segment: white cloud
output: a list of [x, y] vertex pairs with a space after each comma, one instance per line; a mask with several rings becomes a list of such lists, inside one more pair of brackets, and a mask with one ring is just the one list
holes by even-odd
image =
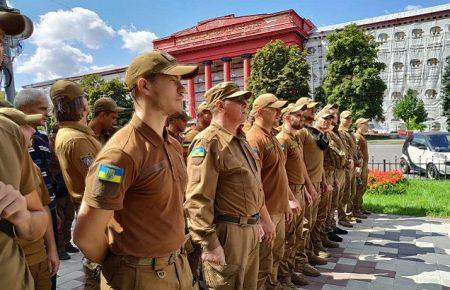
[[105, 41], [116, 34], [114, 30], [109, 26], [93, 11], [83, 8], [76, 7], [70, 10], [61, 10], [50, 12], [40, 16], [40, 21], [36, 24], [34, 33], [30, 40], [38, 47], [31, 57], [21, 57], [17, 63], [17, 71], [20, 73], [26, 73], [32, 76], [35, 81], [42, 81], [86, 72], [91, 68], [87, 65], [93, 66], [93, 56], [82, 50], [83, 48], [96, 49], [100, 48]]
[[128, 49], [133, 52], [139, 53], [147, 50], [151, 50], [153, 47], [153, 40], [157, 38], [156, 34], [152, 32], [148, 31], [136, 31], [136, 27], [132, 27], [129, 29], [123, 29], [123, 28], [118, 31], [118, 34], [122, 37], [123, 45], [122, 47]]
[[116, 66], [112, 64], [108, 64], [110, 65], [100, 66], [94, 65], [89, 68], [92, 70], [96, 70], [94, 71], [101, 70], [110, 69], [115, 67]]
[[420, 9], [423, 7], [420, 5], [407, 5], [404, 9], [404, 11], [408, 11]]

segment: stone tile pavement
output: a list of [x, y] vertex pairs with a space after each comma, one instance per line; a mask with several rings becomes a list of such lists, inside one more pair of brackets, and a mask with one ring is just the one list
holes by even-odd
[[[344, 240], [339, 249], [330, 249], [331, 256], [327, 265], [318, 267], [323, 274], [319, 277], [308, 278], [310, 285], [298, 289], [349, 290], [363, 290], [367, 289], [386, 290], [450, 289], [450, 219], [442, 219], [411, 217], [376, 214], [372, 214], [368, 219], [350, 229], [349, 234], [342, 236]], [[81, 254], [75, 254], [70, 261], [62, 261], [58, 279], [58, 289], [83, 289], [83, 272], [81, 266]]]

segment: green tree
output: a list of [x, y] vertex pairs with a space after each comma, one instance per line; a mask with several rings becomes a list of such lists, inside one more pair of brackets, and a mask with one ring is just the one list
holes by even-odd
[[441, 92], [443, 96], [442, 100], [443, 110], [443, 114], [447, 119], [447, 130], [449, 130], [450, 132], [450, 57], [447, 57], [446, 61], [446, 65], [444, 73], [442, 77], [442, 85]]
[[314, 101], [324, 104], [325, 102], [326, 104], [326, 96], [324, 90], [322, 86], [321, 86], [314, 88], [314, 95], [313, 93]]
[[423, 130], [427, 127], [422, 123], [426, 121], [428, 115], [425, 109], [423, 101], [413, 94], [413, 90], [409, 89], [408, 90], [405, 95], [399, 100], [398, 100], [394, 106], [394, 116], [402, 120], [405, 124], [408, 130]]
[[363, 29], [359, 29], [353, 24], [347, 26], [341, 31], [330, 34], [327, 38], [329, 43], [326, 55], [327, 60], [329, 64], [324, 78], [323, 87], [326, 97], [327, 102], [332, 103], [337, 103], [342, 110], [348, 110], [352, 111], [355, 119], [362, 117], [367, 118], [383, 119], [383, 111], [382, 107], [383, 99], [383, 94], [386, 89], [386, 85], [379, 75], [381, 71], [385, 68], [385, 64], [378, 62], [377, 59], [378, 44], [371, 35], [366, 34]]
[[292, 45], [286, 45], [282, 40], [276, 40], [269, 43], [257, 51], [252, 60], [252, 68], [249, 83], [249, 88], [253, 94], [252, 100], [261, 94], [266, 93], [271, 93], [282, 99], [294, 102], [301, 97], [307, 96], [309, 92], [309, 87], [308, 83], [309, 75], [309, 66], [306, 60], [306, 52], [302, 52], [298, 46]]

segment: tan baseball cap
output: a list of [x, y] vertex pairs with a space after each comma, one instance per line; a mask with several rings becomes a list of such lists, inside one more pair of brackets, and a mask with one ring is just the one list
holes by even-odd
[[296, 103], [296, 104], [301, 106], [306, 105], [308, 109], [309, 108], [313, 108], [317, 106], [318, 104], [318, 102], [315, 102], [310, 99], [306, 97], [301, 97], [303, 98], [298, 99]]
[[42, 114], [38, 114], [28, 115], [19, 110], [18, 110], [14, 108], [0, 108], [0, 115], [2, 115], [8, 118], [20, 126], [24, 125], [28, 125], [33, 127], [37, 127], [42, 125], [43, 116]]
[[340, 115], [340, 118], [343, 119], [345, 119], [352, 116], [352, 113], [350, 111], [346, 110], [347, 111], [343, 111]]
[[1, 30], [7, 35], [16, 35], [20, 34], [24, 32], [26, 23], [25, 22], [25, 16], [19, 13], [13, 12], [0, 11], [0, 30]]
[[331, 117], [334, 115], [329, 112], [329, 109], [324, 108], [318, 112], [315, 117], [316, 120], [320, 118], [326, 119]]
[[306, 105], [302, 106], [299, 106], [293, 103], [290, 103], [289, 105], [282, 109], [281, 114], [282, 112], [282, 116], [286, 115], [287, 114], [295, 113], [302, 110], [306, 107]]
[[79, 84], [75, 82], [67, 80], [58, 80], [58, 81], [54, 83], [51, 87], [50, 92], [50, 96], [52, 100], [54, 100], [58, 97], [62, 97], [67, 98], [70, 100], [72, 100], [80, 96], [84, 96], [85, 94]]
[[183, 65], [178, 63], [175, 58], [166, 52], [154, 50], [152, 51], [145, 52], [134, 58], [128, 67], [125, 74], [125, 85], [128, 90], [132, 90], [134, 87], [138, 79], [153, 73], [158, 73], [176, 76], [179, 76], [183, 79], [191, 78], [198, 74], [198, 65]]
[[281, 100], [280, 100], [273, 94], [267, 93], [259, 96], [254, 100], [252, 110], [256, 111], [260, 109], [269, 108], [281, 108], [285, 105], [286, 105], [287, 101]]
[[205, 92], [205, 100], [207, 108], [211, 108], [214, 103], [218, 100], [222, 100], [235, 98], [242, 97], [248, 100], [251, 96], [251, 91], [241, 91], [238, 86], [238, 85], [230, 81], [222, 82], [214, 86]]
[[323, 108], [327, 110], [334, 109], [338, 109], [339, 107], [337, 104], [333, 103], [332, 104], [328, 104]]
[[181, 112], [175, 113], [168, 116], [168, 122], [171, 122], [177, 119], [182, 119], [186, 121], [186, 122], [191, 120], [192, 119], [186, 112], [182, 111]]
[[355, 122], [355, 126], [357, 127], [362, 124], [370, 122], [369, 121], [369, 119], [364, 118], [360, 118]]
[[115, 112], [119, 113], [124, 111], [126, 109], [125, 108], [117, 106], [116, 102], [111, 98], [107, 97], [102, 97], [97, 100], [96, 100], [94, 104], [93, 109], [94, 115], [95, 113], [104, 111]]
[[197, 108], [196, 113], [197, 111], [197, 114], [209, 109], [205, 101], [201, 103], [200, 103]]

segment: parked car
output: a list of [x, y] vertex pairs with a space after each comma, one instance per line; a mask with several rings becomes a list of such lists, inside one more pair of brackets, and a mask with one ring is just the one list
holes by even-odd
[[418, 132], [408, 136], [404, 143], [402, 150], [402, 155], [400, 159], [400, 163], [403, 173], [407, 174], [412, 170], [421, 173], [425, 173], [429, 179], [437, 179], [450, 174], [450, 133], [446, 132]]

